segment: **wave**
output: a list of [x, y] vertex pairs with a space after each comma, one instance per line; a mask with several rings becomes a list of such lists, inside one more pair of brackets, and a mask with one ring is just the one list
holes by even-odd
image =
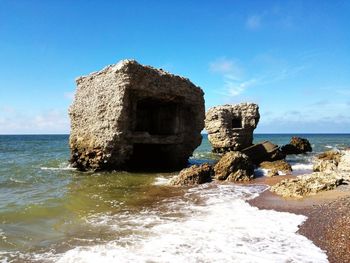
[[266, 190], [266, 186], [252, 186], [222, 185], [208, 184], [188, 190], [183, 198], [169, 199], [161, 203], [152, 209], [148, 208], [137, 214], [123, 213], [116, 215], [100, 215], [87, 220], [92, 224], [103, 224], [109, 226], [119, 239], [98, 245], [76, 247], [62, 254], [55, 255], [51, 259], [60, 263], [81, 262], [201, 262], [327, 262], [327, 255], [304, 236], [297, 234], [298, 226], [306, 220], [305, 216], [270, 210], [261, 210], [248, 204], [246, 200], [253, 198]]
[[312, 171], [313, 169], [313, 164], [307, 163], [309, 164], [299, 163], [295, 163], [297, 164], [293, 164], [292, 167], [293, 171]]

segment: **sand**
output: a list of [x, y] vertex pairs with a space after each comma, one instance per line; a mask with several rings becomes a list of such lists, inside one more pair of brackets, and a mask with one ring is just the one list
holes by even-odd
[[[289, 212], [297, 214], [301, 214], [309, 217], [304, 224], [300, 226], [299, 233], [305, 236], [326, 252], [330, 263], [337, 263], [350, 262], [350, 185], [343, 185], [334, 190], [319, 193], [316, 195], [299, 199], [282, 198], [273, 193], [268, 190], [263, 193], [258, 197], [250, 201], [250, 204], [258, 207], [261, 209], [272, 209], [278, 211]], [[290, 176], [279, 176], [278, 177], [268, 178], [264, 177], [254, 180], [253, 184], [263, 184], [272, 185]]]

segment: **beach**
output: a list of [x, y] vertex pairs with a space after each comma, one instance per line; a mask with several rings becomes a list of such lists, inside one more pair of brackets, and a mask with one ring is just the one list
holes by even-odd
[[[307, 220], [301, 225], [298, 232], [314, 242], [317, 246], [326, 251], [329, 262], [350, 262], [350, 185], [344, 185], [334, 190], [320, 193], [316, 195], [307, 197], [301, 199], [283, 198], [269, 191], [266, 191], [254, 199], [249, 201], [250, 204], [261, 209], [270, 209], [278, 211], [288, 212], [307, 216]], [[259, 183], [270, 185], [289, 177], [285, 176], [277, 178], [262, 178]]]

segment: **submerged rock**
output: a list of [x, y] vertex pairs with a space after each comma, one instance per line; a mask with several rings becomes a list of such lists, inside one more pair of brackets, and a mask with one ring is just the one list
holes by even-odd
[[273, 162], [266, 161], [261, 163], [259, 167], [263, 169], [266, 169], [268, 172], [266, 176], [271, 177], [279, 175], [282, 175], [291, 174], [292, 170], [292, 169], [291, 165], [284, 160], [279, 160], [275, 161], [271, 161]]
[[268, 161], [272, 161], [281, 160], [285, 158], [285, 154], [282, 153], [278, 145], [276, 145], [268, 141], [263, 141], [265, 142], [258, 143], [244, 149], [241, 151], [245, 154], [250, 158], [255, 165], [259, 165], [261, 162]]
[[270, 188], [270, 191], [275, 192], [275, 193], [284, 197], [292, 197], [301, 198], [308, 195], [312, 195], [317, 193], [323, 191], [335, 189], [338, 185], [342, 184], [344, 180], [340, 174], [334, 173], [313, 173], [308, 175], [304, 175], [298, 176], [294, 179], [286, 179], [275, 185]]
[[169, 184], [174, 186], [178, 186], [195, 185], [206, 183], [212, 181], [212, 177], [214, 173], [212, 166], [206, 163], [199, 166], [198, 165], [194, 165], [188, 168], [186, 168], [180, 171], [179, 175], [171, 179], [170, 183]]
[[200, 145], [202, 137], [200, 133], [204, 127], [204, 121], [205, 117], [203, 91], [188, 79], [168, 73], [160, 69], [141, 65], [133, 60], [123, 60], [117, 64], [108, 66], [101, 71], [76, 79], [77, 89], [74, 101], [70, 108], [69, 113], [71, 121], [70, 145], [72, 166], [82, 170], [118, 169], [123, 168], [139, 169], [158, 168], [173, 169], [186, 166], [188, 159], [192, 154], [195, 148]]
[[282, 152], [286, 154], [286, 155], [293, 154], [300, 154], [308, 152], [312, 152], [312, 148], [310, 142], [306, 139], [298, 137], [292, 137], [290, 143], [281, 147]]
[[231, 182], [242, 181], [247, 181], [251, 180], [254, 176], [254, 167], [252, 163], [248, 157], [242, 153], [238, 152], [231, 151], [226, 153], [219, 161], [214, 167], [215, 175], [215, 179], [220, 180], [233, 181]]
[[229, 151], [235, 151], [240, 150], [252, 145], [253, 139], [253, 132], [257, 125], [260, 117], [258, 105], [253, 103], [241, 103], [241, 104], [217, 106], [210, 109], [206, 112], [205, 127], [208, 133], [208, 138], [214, 150], [212, 151], [222, 153]]

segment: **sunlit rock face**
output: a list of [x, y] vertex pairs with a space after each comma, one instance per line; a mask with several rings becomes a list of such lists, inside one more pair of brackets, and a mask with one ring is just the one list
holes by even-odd
[[241, 104], [217, 106], [207, 110], [205, 122], [205, 128], [208, 133], [208, 138], [213, 148], [213, 152], [224, 152], [241, 150], [252, 145], [253, 139], [253, 130], [256, 128], [260, 118], [258, 105], [253, 103], [241, 103]]
[[205, 110], [204, 105], [203, 91], [189, 80], [149, 66], [143, 66], [133, 60], [123, 60], [116, 64], [108, 66], [102, 70], [77, 79], [77, 89], [74, 101], [69, 111], [71, 122], [70, 146], [71, 152], [71, 164], [81, 170], [140, 169], [156, 168], [175, 169], [184, 167], [196, 147], [200, 145], [202, 137], [200, 133], [204, 127]]

